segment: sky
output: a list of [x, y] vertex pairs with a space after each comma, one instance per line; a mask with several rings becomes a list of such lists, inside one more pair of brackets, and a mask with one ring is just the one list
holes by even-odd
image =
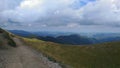
[[0, 27], [11, 30], [17, 30], [36, 31], [52, 31], [77, 32], [115, 32], [120, 32], [120, 0], [0, 0]]

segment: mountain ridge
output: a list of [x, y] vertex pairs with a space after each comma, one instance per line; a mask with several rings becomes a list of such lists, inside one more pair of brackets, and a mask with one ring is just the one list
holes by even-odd
[[30, 32], [18, 30], [12, 30], [9, 32], [11, 32], [17, 35], [30, 38], [36, 38], [41, 40], [53, 42], [62, 44], [66, 44], [79, 45], [94, 44], [96, 44], [108, 42], [120, 41], [120, 34], [118, 33], [95, 33], [97, 34], [91, 33], [83, 33], [79, 34], [71, 33], [67, 32], [69, 33], [54, 32], [53, 33], [51, 32]]
[[[39, 53], [41, 53], [47, 56], [50, 60], [54, 60], [55, 62], [60, 62], [58, 63], [57, 63], [58, 67], [57, 68], [62, 68], [61, 67], [61, 66], [59, 67], [59, 63], [64, 67], [69, 68], [103, 68], [120, 68], [120, 58], [119, 60], [120, 54], [120, 42], [114, 42], [90, 45], [88, 46], [89, 45], [83, 46], [85, 45], [77, 46], [73, 46], [69, 45], [61, 44], [45, 41], [40, 40], [35, 38], [26, 38], [18, 36], [14, 36], [13, 34], [7, 32], [7, 37], [12, 38], [10, 37], [14, 38], [13, 41], [16, 42], [17, 46], [16, 48], [11, 48], [3, 50], [1, 48], [0, 51], [0, 60], [3, 60], [2, 62], [0, 61], [0, 68], [4, 68], [4, 66], [1, 66], [4, 62], [4, 64], [6, 67], [7, 68], [32, 68], [36, 67], [37, 68], [51, 68], [51, 62], [49, 63], [49, 60], [48, 59], [46, 63], [46, 59], [44, 59], [43, 55], [41, 56], [37, 56], [38, 54], [38, 52], [36, 56], [36, 52], [30, 50], [33, 49], [39, 51]], [[53, 66], [52, 68], [56, 68], [56, 67], [56, 63], [53, 62]], [[42, 63], [41, 61], [38, 61], [38, 59], [42, 59]], [[4, 61], [1, 57], [3, 57], [4, 55]], [[24, 61], [22, 62], [18, 61], [20, 60]], [[46, 67], [46, 64], [48, 64], [48, 67]], [[5, 32], [1, 32], [0, 30], [0, 33], [4, 33]], [[7, 59], [7, 63], [6, 65], [6, 61]], [[12, 64], [10, 63], [8, 62], [12, 62]], [[37, 57], [37, 62], [36, 60]], [[49, 65], [50, 63], [50, 67], [49, 66]], [[45, 65], [44, 64], [45, 61]], [[6, 32], [5, 33], [6, 35]], [[67, 64], [67, 67], [66, 66]], [[42, 66], [44, 67], [41, 67]]]

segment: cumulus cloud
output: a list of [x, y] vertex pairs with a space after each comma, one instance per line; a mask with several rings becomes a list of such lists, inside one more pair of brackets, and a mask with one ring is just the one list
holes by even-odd
[[23, 0], [0, 0], [0, 12], [5, 10], [14, 9], [17, 5], [18, 7], [19, 3]]
[[119, 16], [120, 18], [120, 12], [118, 8], [116, 7], [119, 7], [119, 3], [118, 5], [119, 1], [118, 3], [114, 3], [118, 1], [116, 0], [98, 0], [100, 1], [95, 1], [97, 2], [87, 4], [84, 8], [83, 6], [84, 19], [86, 19], [90, 20], [99, 24], [107, 24], [107, 25], [115, 23], [113, 24], [119, 24], [120, 20]]
[[[0, 21], [1, 23], [6, 22], [3, 24], [7, 26], [12, 24], [9, 22], [12, 22], [13, 26], [15, 24], [18, 26], [26, 26], [30, 27], [35, 26], [47, 28], [52, 27], [63, 27], [76, 29], [78, 26], [78, 28], [82, 26], [86, 26], [86, 28], [89, 26], [102, 26], [119, 28], [120, 24], [120, 1], [118, 0], [58, 0], [49, 0], [51, 1], [45, 0], [15, 0], [17, 1], [12, 0], [10, 1], [6, 0], [2, 0], [0, 3], [0, 5], [4, 5], [6, 7], [0, 7], [0, 15], [1, 20]], [[11, 21], [9, 21], [10, 19]]]
[[[59, 0], [61, 1], [54, 0], [50, 1], [46, 0], [25, 0], [21, 2], [19, 6], [18, 5], [15, 9], [11, 10], [8, 10], [3, 12], [3, 16], [7, 16], [5, 17], [10, 16], [11, 16], [11, 19], [15, 17], [17, 20], [19, 17], [20, 20], [18, 21], [27, 22], [32, 22], [37, 20], [41, 17], [46, 17], [47, 16], [48, 17], [53, 15], [54, 14], [59, 14], [55, 12], [59, 11], [58, 12], [68, 8], [71, 3], [72, 5], [72, 0], [71, 1], [67, 0]], [[17, 16], [12, 16], [12, 15], [16, 15]]]

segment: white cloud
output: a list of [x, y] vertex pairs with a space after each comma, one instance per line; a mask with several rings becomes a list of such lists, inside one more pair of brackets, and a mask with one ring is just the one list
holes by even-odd
[[20, 5], [20, 8], [26, 9], [31, 8], [29, 9], [34, 8], [40, 6], [43, 2], [43, 0], [27, 0], [23, 1]]
[[70, 23], [66, 25], [68, 26], [66, 27], [71, 28], [76, 28], [80, 26], [78, 23]]
[[98, 24], [107, 24], [107, 25], [111, 24], [115, 23], [113, 24], [118, 24], [120, 21], [120, 11], [116, 12], [114, 11], [116, 11], [116, 7], [113, 6], [115, 5], [119, 6], [118, 5], [117, 3], [113, 3], [113, 1], [115, 1], [115, 2], [119, 0], [97, 0], [99, 1], [88, 3], [86, 6], [82, 7], [82, 12], [84, 13], [82, 13], [85, 20], [87, 20], [87, 19], [91, 21], [92, 22], [94, 22]]
[[[75, 28], [80, 26], [83, 25], [87, 25], [86, 27], [88, 27], [88, 25], [101, 25], [105, 26], [104, 25], [109, 27], [116, 26], [116, 25], [120, 26], [120, 0], [98, 0], [91, 2], [88, 0], [49, 0], [25, 0], [21, 1], [17, 0], [18, 1], [17, 4], [13, 5], [15, 6], [9, 7], [9, 5], [7, 5], [7, 9], [6, 7], [0, 7], [0, 11], [2, 10], [0, 18], [2, 18], [3, 21], [8, 22], [5, 20], [10, 19], [14, 21], [20, 22], [24, 25], [33, 23], [31, 24], [37, 23], [44, 24], [46, 25], [40, 25], [40, 27], [44, 27], [49, 28], [50, 25], [51, 27], [58, 26], [62, 26], [60, 25], [66, 26], [71, 28]], [[74, 4], [79, 4], [80, 1], [83, 1], [88, 4], [86, 4], [82, 6], [77, 6], [79, 5], [73, 6], [76, 7], [78, 8], [74, 8], [70, 6]], [[8, 4], [13, 4], [15, 2], [13, 2], [14, 0], [10, 2], [8, 0], [4, 0], [10, 3]], [[79, 3], [74, 3], [77, 2]], [[73, 22], [75, 23], [70, 23]], [[0, 3], [1, 5], [1, 1]]]
[[19, 5], [22, 0], [0, 0], [0, 12], [5, 11], [3, 10], [8, 10], [13, 9], [17, 6]]
[[[64, 12], [63, 14], [63, 11], [65, 11], [65, 9], [71, 8], [68, 6], [72, 4], [74, 0], [68, 1], [70, 0], [59, 0], [61, 1], [53, 0], [50, 1], [46, 0], [25, 0], [21, 2], [19, 6], [15, 6], [17, 7], [15, 9], [7, 10], [1, 13], [5, 13], [2, 15], [5, 16], [7, 19], [7, 16], [10, 16], [11, 19], [16, 18], [16, 20], [19, 19], [18, 21], [26, 23], [24, 22], [33, 22], [37, 20], [41, 17], [48, 17], [54, 14], [57, 14], [62, 15], [60, 14], [58, 12], [58, 11], [62, 12], [62, 14], [63, 15], [66, 15], [67, 12]], [[71, 13], [67, 14], [68, 15]], [[14, 16], [15, 15], [17, 16]]]

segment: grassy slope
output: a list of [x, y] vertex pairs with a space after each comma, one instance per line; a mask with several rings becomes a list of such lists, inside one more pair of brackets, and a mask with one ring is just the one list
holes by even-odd
[[107, 43], [94, 45], [90, 46], [70, 46], [58, 44], [50, 42], [47, 42], [35, 39], [28, 39], [24, 38], [25, 43], [26, 43], [31, 46], [38, 50], [39, 50], [44, 53], [51, 57], [52, 57], [56, 60], [63, 63], [64, 64], [66, 64], [72, 66], [74, 68], [120, 68], [120, 42]]
[[0, 46], [6, 45], [10, 45], [15, 47], [16, 45], [17, 44], [13, 41], [12, 36], [14, 36], [10, 33], [0, 28]]

